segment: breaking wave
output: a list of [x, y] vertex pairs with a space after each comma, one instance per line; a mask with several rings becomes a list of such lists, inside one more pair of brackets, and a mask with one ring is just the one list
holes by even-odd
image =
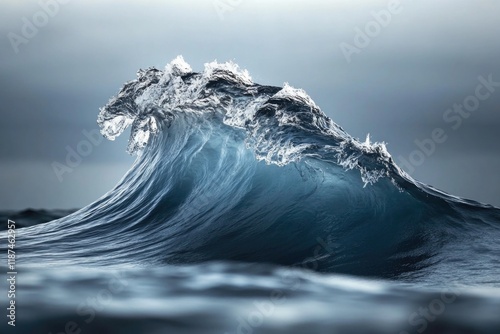
[[500, 209], [451, 196], [416, 181], [403, 172], [394, 162], [383, 143], [362, 142], [352, 137], [325, 115], [306, 93], [287, 84], [283, 88], [254, 84], [249, 74], [233, 63], [208, 63], [202, 73], [194, 72], [180, 56], [162, 70], [152, 68], [138, 71], [136, 79], [129, 82], [99, 112], [98, 123], [104, 136], [112, 141], [130, 127], [129, 153], [137, 155], [136, 162], [115, 188], [94, 203], [62, 219], [22, 230], [20, 244], [28, 262], [90, 263], [100, 265], [128, 263], [137, 264], [182, 264], [218, 260], [270, 263], [282, 265], [302, 265], [314, 270], [372, 276], [445, 281], [458, 276], [477, 283], [500, 277], [498, 261]]

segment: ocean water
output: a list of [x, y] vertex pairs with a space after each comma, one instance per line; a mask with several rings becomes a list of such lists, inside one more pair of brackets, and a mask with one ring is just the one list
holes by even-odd
[[[276, 87], [255, 84], [248, 73], [232, 63], [207, 63], [202, 73], [197, 73], [180, 56], [161, 70], [151, 68], [139, 71], [100, 111], [97, 120], [103, 135], [111, 141], [130, 127], [129, 153], [137, 155], [135, 163], [118, 184], [100, 199], [77, 211], [32, 210], [0, 213], [3, 220], [16, 220], [16, 316], [15, 329], [3, 320], [1, 333], [329, 333], [500, 333], [500, 209], [449, 195], [412, 179], [396, 165], [383, 144], [356, 140], [324, 114], [305, 92], [290, 86]], [[2, 270], [7, 273], [7, 255], [12, 232], [0, 231]]]

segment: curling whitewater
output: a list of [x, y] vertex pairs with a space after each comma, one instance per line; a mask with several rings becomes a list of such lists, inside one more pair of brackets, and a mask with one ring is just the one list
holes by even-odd
[[[326, 116], [305, 92], [285, 84], [283, 88], [255, 84], [247, 72], [232, 63], [210, 63], [198, 74], [179, 56], [163, 70], [152, 68], [137, 72], [137, 79], [127, 82], [99, 113], [98, 121], [102, 134], [111, 141], [130, 127], [129, 153], [138, 155], [133, 166], [116, 187], [94, 203], [66, 217], [18, 231], [19, 265], [25, 271], [30, 330], [47, 320], [45, 330], [53, 330], [73, 316], [92, 333], [132, 332], [163, 333], [167, 327], [174, 333], [275, 333], [282, 329], [287, 333], [363, 333], [418, 332], [425, 327], [428, 333], [498, 333], [500, 308], [500, 209], [448, 195], [412, 179], [395, 164], [383, 143], [359, 142]], [[115, 272], [122, 272], [128, 287], [118, 292], [109, 291], [106, 307], [75, 304], [106, 289]], [[421, 306], [433, 309], [434, 314], [414, 314]], [[42, 286], [50, 286], [60, 298], [52, 297]], [[98, 321], [87, 314], [100, 307]], [[287, 301], [280, 305], [275, 294], [280, 294]]]

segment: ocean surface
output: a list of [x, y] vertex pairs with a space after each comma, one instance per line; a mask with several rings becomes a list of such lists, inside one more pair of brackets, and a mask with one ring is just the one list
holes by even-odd
[[[414, 180], [396, 165], [383, 143], [356, 140], [323, 113], [304, 91], [290, 86], [276, 87], [255, 84], [248, 73], [233, 63], [207, 63], [203, 72], [197, 73], [179, 56], [162, 70], [151, 68], [139, 71], [100, 111], [97, 120], [103, 135], [111, 141], [130, 127], [129, 153], [137, 156], [135, 163], [114, 188], [81, 210], [33, 210], [0, 212], [2, 223], [0, 234], [1, 268], [9, 280], [8, 250], [15, 250], [15, 298], [4, 298], [14, 282], [2, 279], [2, 307], [7, 316], [10, 300], [15, 300], [15, 327], [7, 323], [13, 318], [3, 316], [0, 333], [135, 333], [282, 333], [286, 334], [381, 333], [435, 333], [439, 334], [500, 333], [500, 208], [452, 196]], [[15, 221], [15, 232], [7, 230], [8, 219]], [[15, 248], [9, 247], [15, 233]]]

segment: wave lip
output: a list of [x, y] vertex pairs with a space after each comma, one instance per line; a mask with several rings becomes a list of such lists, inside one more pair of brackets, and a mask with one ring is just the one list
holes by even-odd
[[[137, 79], [126, 83], [117, 96], [111, 99], [105, 107], [101, 108], [98, 119], [102, 134], [107, 138], [113, 140], [125, 130], [128, 126], [132, 127], [128, 150], [132, 154], [137, 153], [145, 148], [151, 135], [157, 134], [160, 128], [168, 127], [176, 116], [181, 113], [202, 114], [217, 114], [226, 125], [246, 130], [246, 144], [255, 150], [257, 159], [280, 165], [284, 165], [310, 155], [316, 156], [318, 146], [322, 145], [323, 155], [331, 155], [345, 168], [359, 168], [365, 184], [376, 182], [380, 177], [389, 175], [389, 169], [393, 169], [392, 160], [383, 143], [370, 144], [369, 137], [363, 144], [351, 137], [320, 110], [314, 102], [303, 90], [294, 88], [287, 84], [280, 88], [255, 84], [247, 71], [241, 69], [235, 64], [231, 62], [220, 64], [216, 62], [206, 63], [203, 73], [195, 73], [180, 55], [165, 67], [164, 72], [153, 68], [137, 72]], [[375, 157], [376, 163], [366, 161], [369, 155]], [[364, 162], [371, 166], [364, 166]]]

